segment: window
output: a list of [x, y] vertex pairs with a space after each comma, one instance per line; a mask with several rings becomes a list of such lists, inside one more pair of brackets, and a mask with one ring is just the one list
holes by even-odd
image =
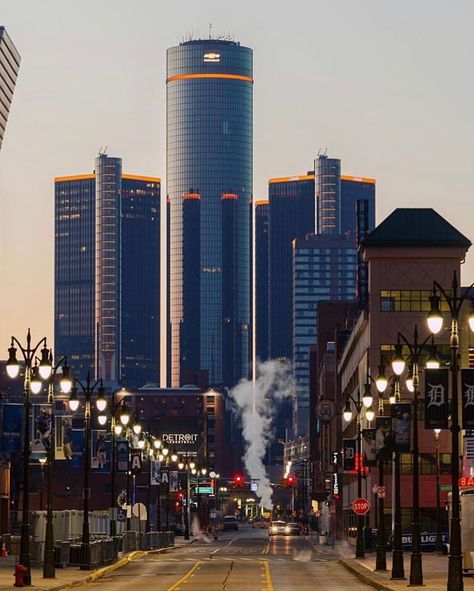
[[[431, 291], [427, 290], [382, 290], [380, 293], [380, 310], [383, 312], [429, 312], [430, 308], [430, 299]], [[441, 311], [447, 311], [448, 307], [446, 302], [442, 299], [441, 304]]]

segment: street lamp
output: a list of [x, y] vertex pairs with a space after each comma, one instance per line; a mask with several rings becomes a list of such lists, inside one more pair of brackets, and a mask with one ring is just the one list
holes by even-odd
[[79, 379], [75, 378], [69, 405], [72, 411], [77, 410], [79, 405], [79, 401], [77, 397], [77, 390], [76, 383], [80, 387], [85, 397], [84, 430], [85, 445], [84, 450], [84, 474], [83, 497], [83, 517], [82, 536], [81, 543], [82, 547], [81, 551], [82, 557], [80, 570], [89, 570], [91, 567], [91, 552], [90, 541], [89, 518], [89, 502], [91, 497], [91, 493], [89, 481], [91, 454], [91, 427], [90, 423], [91, 415], [91, 401], [93, 392], [98, 388], [98, 395], [97, 400], [103, 401], [105, 393], [102, 378], [92, 383], [89, 372], [85, 383], [82, 383]]
[[436, 456], [436, 529], [435, 550], [440, 553], [443, 553], [443, 546], [441, 530], [441, 519], [440, 486], [440, 453], [439, 455], [440, 444], [439, 437], [441, 430], [440, 428], [433, 429], [434, 433]]
[[[458, 389], [458, 383], [459, 363], [458, 359], [459, 343], [459, 328], [458, 323], [460, 310], [464, 302], [469, 295], [474, 284], [469, 287], [461, 297], [459, 293], [459, 287], [456, 270], [453, 275], [450, 295], [445, 291], [438, 282], [433, 281], [433, 292], [430, 298], [431, 308], [427, 318], [429, 329], [433, 334], [437, 334], [443, 326], [443, 318], [440, 307], [440, 296], [438, 296], [438, 290], [448, 307], [451, 319], [450, 332], [450, 344], [451, 356], [449, 369], [451, 373], [451, 418], [452, 452], [451, 468], [452, 480], [452, 502], [450, 536], [449, 545], [448, 580], [447, 587], [448, 591], [463, 591], [462, 550], [460, 520], [459, 469], [460, 452], [459, 447], [459, 435], [460, 431], [458, 402], [459, 398]], [[471, 310], [469, 316], [469, 326], [474, 332], [474, 313], [471, 299]]]
[[189, 452], [186, 451], [178, 464], [178, 468], [185, 471], [185, 491], [184, 534], [184, 540], [190, 540], [190, 476], [189, 478], [190, 471], [195, 469], [195, 464], [190, 458]]
[[[361, 419], [362, 409], [366, 406], [365, 415], [369, 422], [373, 419], [375, 414], [371, 406], [367, 407], [361, 400], [360, 393], [360, 389], [357, 389], [357, 397], [355, 400], [352, 395], [348, 394], [343, 412], [343, 416], [346, 422], [351, 422], [353, 414], [350, 403], [351, 400], [355, 407], [357, 419], [357, 448], [358, 458], [356, 466], [357, 470], [357, 494], [360, 499], [362, 496], [362, 485], [361, 462], [361, 456], [362, 452], [361, 445]], [[356, 558], [364, 558], [365, 556], [363, 532], [363, 515], [357, 515]]]
[[[412, 451], [413, 463], [413, 480], [412, 541], [410, 560], [410, 586], [419, 586], [423, 585], [420, 525], [419, 516], [419, 451], [418, 428], [419, 374], [421, 359], [427, 343], [432, 339], [431, 334], [419, 343], [417, 324], [414, 325], [413, 342], [409, 342], [407, 338], [399, 331], [394, 355], [392, 359], [392, 369], [395, 375], [400, 376], [405, 368], [405, 359], [403, 355], [402, 342], [407, 346], [409, 353], [409, 358], [411, 370], [409, 378], [409, 387], [413, 388], [413, 447]], [[434, 348], [433, 341], [431, 347], [432, 353]], [[435, 363], [433, 360], [433, 368]]]
[[72, 387], [72, 380], [69, 374], [69, 368], [66, 357], [62, 357], [58, 363], [53, 367], [52, 353], [50, 351], [50, 361], [52, 370], [48, 380], [48, 402], [51, 408], [50, 413], [51, 426], [50, 431], [50, 444], [47, 453], [47, 509], [45, 539], [45, 545], [43, 567], [43, 578], [55, 578], [54, 553], [53, 511], [53, 472], [55, 439], [55, 417], [54, 394], [54, 384], [55, 378], [61, 368], [60, 389], [63, 394], [69, 394]]
[[[111, 405], [110, 412], [111, 422], [110, 426], [111, 438], [111, 484], [110, 507], [110, 536], [113, 538], [116, 534], [116, 437], [120, 437], [124, 429], [121, 418], [122, 415], [128, 415], [128, 409], [122, 401], [116, 403], [116, 391], [112, 389], [111, 398]], [[105, 426], [109, 417], [105, 413], [107, 406], [107, 401], [105, 397], [105, 392], [99, 392], [96, 402], [96, 406], [100, 413], [97, 418], [98, 422], [100, 426]]]
[[51, 372], [51, 368], [46, 337], [41, 338], [36, 345], [32, 347], [30, 329], [28, 329], [26, 340], [26, 347], [23, 347], [16, 337], [11, 336], [11, 345], [8, 350], [9, 356], [6, 366], [8, 376], [13, 379], [19, 375], [20, 365], [16, 357], [17, 346], [23, 357], [25, 366], [23, 389], [24, 424], [23, 431], [23, 492], [21, 536], [19, 561], [26, 569], [24, 580], [24, 585], [31, 585], [31, 559], [29, 543], [30, 530], [29, 517], [29, 469], [30, 447], [29, 426], [30, 404], [30, 395], [32, 364], [36, 354], [41, 346], [41, 359], [38, 371], [43, 379], [48, 379]]

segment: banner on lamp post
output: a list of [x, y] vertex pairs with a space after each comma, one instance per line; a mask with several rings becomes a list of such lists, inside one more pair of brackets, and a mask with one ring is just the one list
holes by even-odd
[[376, 418], [376, 435], [375, 439], [376, 443], [376, 459], [379, 461], [389, 461], [391, 452], [388, 438], [392, 429], [392, 418], [384, 416], [380, 416]]
[[394, 449], [400, 452], [410, 452], [410, 442], [411, 420], [412, 405], [409, 403], [397, 403], [392, 405], [391, 406], [392, 429]]
[[343, 463], [343, 467], [344, 471], [355, 471], [356, 467], [356, 439], [343, 439], [344, 458]]
[[362, 440], [361, 438], [362, 448], [363, 464], [369, 467], [373, 467], [377, 465], [376, 458], [376, 445], [375, 441], [376, 435], [376, 429], [370, 428], [368, 429], [363, 429], [362, 432]]
[[449, 405], [448, 392], [449, 374], [447, 369], [425, 369], [425, 429], [432, 429], [436, 428], [443, 429], [448, 429], [448, 417], [450, 412]]
[[462, 369], [461, 372], [462, 394], [462, 425], [463, 429], [474, 429], [474, 369]]

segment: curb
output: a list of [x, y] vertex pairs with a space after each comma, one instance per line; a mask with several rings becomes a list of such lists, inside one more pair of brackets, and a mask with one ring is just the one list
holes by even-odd
[[[371, 586], [379, 591], [396, 591], [393, 587], [387, 586], [382, 580], [378, 581], [378, 575], [375, 574], [372, 576], [366, 573], [372, 573], [368, 569], [358, 564], [355, 560], [353, 561], [341, 559], [337, 562], [347, 570], [356, 576], [362, 582]], [[352, 563], [356, 562], [356, 564]]]
[[61, 591], [93, 582], [102, 577], [124, 566], [134, 560], [152, 553], [159, 553], [174, 548], [175, 546], [166, 547], [148, 551], [134, 551], [112, 564], [101, 568], [82, 578], [57, 585], [56, 586], [48, 587], [34, 586], [40, 591]]

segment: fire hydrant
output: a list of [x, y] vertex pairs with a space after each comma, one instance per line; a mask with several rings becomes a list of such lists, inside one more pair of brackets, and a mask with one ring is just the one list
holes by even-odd
[[18, 587], [22, 587], [26, 585], [25, 584], [24, 579], [27, 573], [27, 568], [23, 565], [21, 563], [17, 563], [15, 566], [15, 570], [14, 575], [15, 579], [14, 586]]

